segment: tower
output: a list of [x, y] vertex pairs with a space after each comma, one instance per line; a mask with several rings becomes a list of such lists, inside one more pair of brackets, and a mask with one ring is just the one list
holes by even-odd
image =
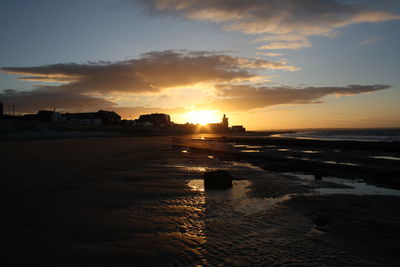
[[224, 114], [222, 119], [222, 123], [223, 127], [228, 128], [229, 126], [228, 117], [227, 119], [226, 114]]

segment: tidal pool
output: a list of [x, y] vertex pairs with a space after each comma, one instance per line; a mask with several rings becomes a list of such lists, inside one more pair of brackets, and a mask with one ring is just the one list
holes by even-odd
[[236, 144], [234, 145], [233, 146], [233, 147], [238, 148], [242, 148], [253, 149], [257, 149], [262, 148], [262, 146], [252, 145], [248, 145]]
[[202, 192], [204, 199], [204, 203], [214, 203], [213, 206], [218, 206], [217, 210], [222, 213], [229, 212], [239, 212], [249, 214], [261, 212], [267, 209], [280, 202], [285, 201], [291, 199], [290, 195], [286, 195], [282, 197], [278, 198], [254, 198], [248, 197], [249, 187], [251, 185], [251, 181], [247, 180], [234, 180], [232, 188], [224, 190], [213, 190], [204, 188], [204, 179], [194, 179], [187, 181], [188, 186], [194, 190]]
[[[334, 183], [348, 187], [346, 188], [326, 188], [322, 187], [315, 190], [316, 193], [325, 194], [342, 194], [365, 195], [381, 195], [396, 196], [400, 196], [400, 190], [391, 189], [389, 188], [379, 187], [372, 185], [366, 184], [363, 180], [359, 179], [357, 180], [353, 180], [335, 177], [322, 177], [322, 181]], [[315, 180], [314, 175], [309, 174], [295, 173], [284, 173], [286, 174], [294, 176], [306, 181], [311, 182]]]
[[394, 160], [400, 160], [400, 157], [390, 156], [372, 156], [371, 158], [379, 159]]

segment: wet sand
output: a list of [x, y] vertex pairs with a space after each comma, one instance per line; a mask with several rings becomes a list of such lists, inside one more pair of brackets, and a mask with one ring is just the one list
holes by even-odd
[[[399, 261], [400, 198], [393, 196], [369, 196], [334, 194], [324, 195], [312, 193], [320, 187], [336, 188], [345, 186], [327, 181], [304, 180], [294, 175], [264, 169], [259, 158], [232, 152], [229, 142], [194, 140], [182, 137], [115, 137], [100, 138], [17, 141], [1, 142], [1, 200], [3, 213], [1, 217], [1, 261], [4, 266], [213, 266], [355, 266], [396, 266]], [[209, 169], [228, 169], [237, 181], [236, 190], [242, 183], [244, 191], [239, 194], [228, 192], [226, 197], [219, 197], [217, 193], [190, 187], [187, 181], [201, 178], [203, 172]]]

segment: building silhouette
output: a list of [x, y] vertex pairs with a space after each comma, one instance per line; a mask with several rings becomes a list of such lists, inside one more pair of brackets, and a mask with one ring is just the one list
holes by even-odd
[[226, 128], [230, 127], [229, 126], [228, 117], [227, 119], [226, 114], [223, 114], [222, 122], [222, 126]]
[[170, 126], [172, 123], [169, 115], [168, 114], [160, 113], [151, 113], [153, 114], [148, 114], [140, 115], [139, 119], [136, 120], [136, 125], [141, 126], [148, 126], [163, 127]]

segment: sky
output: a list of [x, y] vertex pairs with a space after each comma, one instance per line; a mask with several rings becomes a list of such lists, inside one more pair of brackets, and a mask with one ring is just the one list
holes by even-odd
[[35, 113], [40, 109], [55, 109], [61, 112], [81, 112], [103, 110], [113, 110], [126, 119], [133, 119], [144, 113], [161, 112], [168, 113], [176, 123], [193, 122], [193, 114], [214, 114], [213, 123], [227, 113], [231, 124], [241, 124], [250, 130], [310, 128], [355, 128], [400, 127], [400, 33], [400, 1], [394, 0], [189, 0], [35, 0], [1, 0], [0, 5], [0, 101], [4, 102], [5, 112], [13, 103], [18, 114]]

